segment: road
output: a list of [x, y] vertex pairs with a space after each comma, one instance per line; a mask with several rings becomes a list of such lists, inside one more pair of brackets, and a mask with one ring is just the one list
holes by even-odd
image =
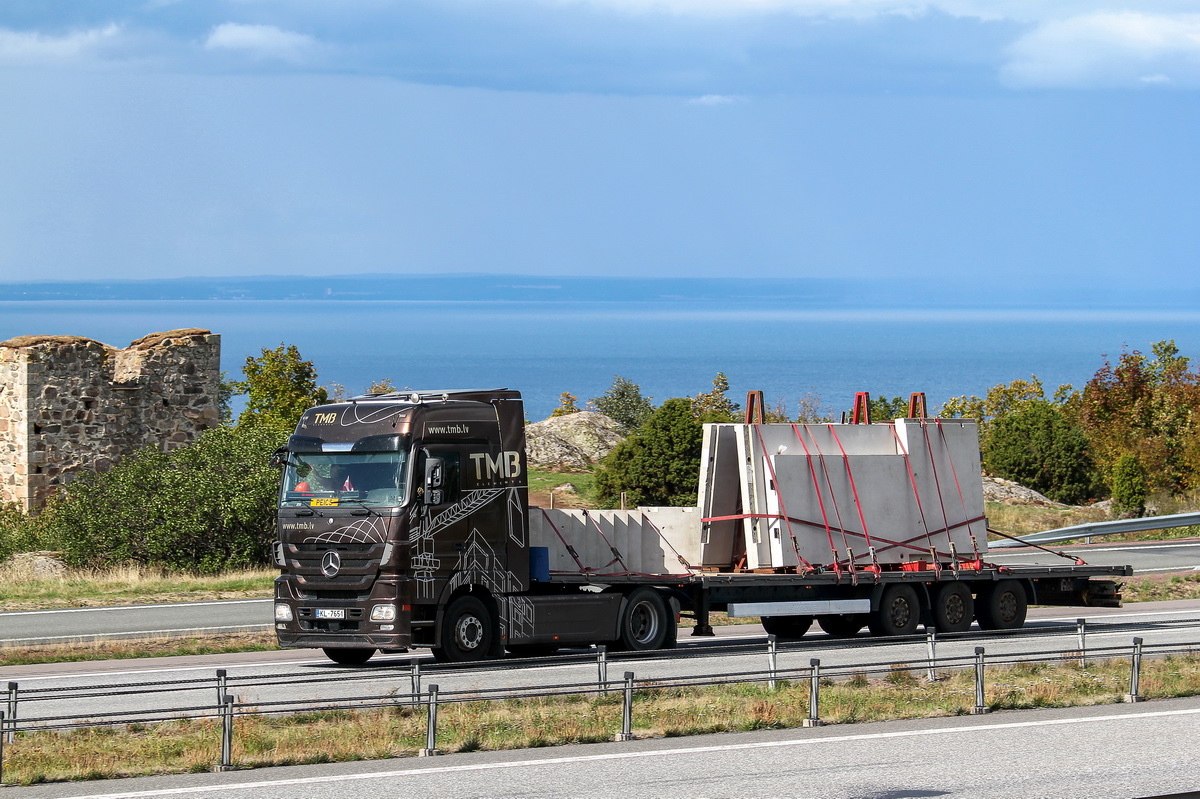
[[567, 796], [583, 799], [618, 796], [628, 799], [702, 799], [706, 797], [828, 797], [832, 799], [900, 799], [904, 797], [1089, 797], [1151, 797], [1188, 792], [1200, 784], [1200, 698], [1128, 705], [1012, 712], [971, 716], [575, 746], [257, 770], [3, 789], [5, 799], [126, 799], [195, 796], [229, 799], [376, 799], [387, 796], [410, 797], [544, 799]]
[[[0, 646], [93, 640], [101, 638], [132, 638], [159, 635], [175, 635], [271, 629], [271, 599], [261, 599], [95, 608], [0, 613]], [[1063, 550], [1096, 565], [1133, 564], [1136, 574], [1149, 574], [1173, 571], [1191, 571], [1200, 569], [1200, 538], [1157, 542], [1101, 543], [1068, 547]], [[1019, 563], [1043, 564], [1068, 562], [1051, 554], [1030, 548], [991, 552], [986, 559], [1005, 565]]]

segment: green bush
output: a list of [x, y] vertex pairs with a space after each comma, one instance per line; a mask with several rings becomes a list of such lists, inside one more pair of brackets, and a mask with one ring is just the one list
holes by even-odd
[[643, 396], [639, 384], [615, 374], [613, 383], [605, 393], [591, 401], [597, 411], [613, 419], [626, 430], [631, 431], [640, 428], [654, 409], [649, 399]]
[[71, 483], [63, 497], [51, 502], [39, 518], [45, 525], [45, 540], [64, 553], [64, 559], [74, 566], [104, 566], [131, 562], [190, 572], [208, 573], [266, 563], [274, 533], [274, 519], [279, 473], [267, 465], [268, 455], [282, 442], [279, 433], [261, 425], [210, 429], [191, 445], [166, 453], [145, 449], [123, 460], [107, 473], [86, 473]]
[[989, 427], [984, 444], [984, 467], [989, 474], [1012, 480], [1042, 493], [1056, 501], [1072, 504], [1081, 504], [1095, 494], [1092, 464], [1086, 439], [1080, 429], [1067, 418], [1058, 407], [1044, 400], [1030, 400], [1014, 410], [995, 419]]
[[1148, 490], [1143, 470], [1138, 460], [1134, 455], [1127, 453], [1122, 455], [1115, 461], [1112, 471], [1112, 499], [1117, 512], [1134, 514], [1140, 516], [1144, 513]]
[[627, 505], [653, 505], [692, 506], [696, 504], [702, 435], [702, 427], [695, 417], [691, 399], [669, 399], [649, 416], [645, 424], [635, 433], [619, 444], [602, 462], [596, 473], [595, 482], [598, 500], [603, 506], [616, 507], [622, 492], [626, 493]]

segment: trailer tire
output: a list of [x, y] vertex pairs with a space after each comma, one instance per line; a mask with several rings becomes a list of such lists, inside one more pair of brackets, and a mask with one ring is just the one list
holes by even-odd
[[868, 623], [868, 614], [838, 614], [820, 616], [817, 621], [822, 630], [831, 637], [838, 638], [845, 638], [854, 637]]
[[1003, 580], [986, 587], [979, 592], [976, 604], [979, 627], [985, 630], [1001, 630], [1018, 629], [1023, 626], [1027, 615], [1028, 605], [1027, 593], [1022, 583], [1016, 580]]
[[433, 648], [434, 658], [441, 662], [465, 662], [482, 660], [489, 657], [496, 641], [497, 626], [485, 603], [475, 596], [465, 595], [453, 600], [443, 615], [440, 636], [441, 645]]
[[974, 602], [969, 587], [961, 581], [952, 581], [942, 585], [937, 592], [932, 608], [934, 625], [937, 632], [962, 632], [969, 629], [974, 617]]
[[871, 612], [868, 618], [868, 627], [874, 636], [888, 636], [907, 635], [915, 632], [920, 622], [921, 610], [919, 599], [916, 591], [910, 584], [895, 584], [884, 587], [878, 609]]
[[778, 616], [774, 617], [762, 617], [761, 622], [764, 629], [767, 633], [780, 638], [798, 639], [807, 633], [813, 622], [813, 616]]
[[341, 665], [360, 665], [364, 664], [372, 657], [376, 650], [372, 649], [358, 648], [335, 648], [329, 647], [322, 650], [327, 657], [334, 662]]
[[618, 630], [618, 638], [614, 643], [615, 649], [634, 651], [645, 651], [663, 648], [670, 637], [668, 628], [675, 623], [667, 609], [667, 605], [662, 595], [652, 588], [640, 587], [631, 592], [626, 598], [620, 614]]

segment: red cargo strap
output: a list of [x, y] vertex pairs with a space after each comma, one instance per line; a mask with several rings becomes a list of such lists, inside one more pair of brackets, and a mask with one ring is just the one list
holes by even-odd
[[766, 446], [762, 436], [760, 426], [754, 425], [754, 429], [759, 442], [764, 462], [770, 474], [772, 483], [775, 487], [776, 496], [794, 553], [798, 561], [797, 573], [805, 573], [815, 571], [811, 563], [801, 556], [798, 549], [798, 543], [791, 527], [791, 522], [783, 501], [783, 497], [771, 457], [766, 451]]
[[582, 574], [592, 570], [585, 566], [580, 560], [574, 548], [567, 542], [558, 529], [551, 520], [545, 508], [540, 508], [546, 521], [551, 527], [560, 541], [577, 564]]
[[[822, 493], [813, 463], [813, 457], [804, 441], [798, 424], [793, 422], [792, 426], [798, 440], [805, 452], [819, 508], [831, 551], [832, 563], [835, 574], [840, 582], [841, 570], [840, 561], [835, 544], [832, 537], [832, 531], [827, 516], [823, 500]], [[848, 544], [845, 540], [845, 534], [843, 529], [843, 538], [848, 550]], [[832, 497], [832, 485], [830, 491]]]
[[833, 425], [828, 426], [842, 454], [855, 503], [856, 508], [863, 530], [863, 534], [872, 558], [872, 565], [866, 568], [876, 572], [880, 571], [876, 556], [874, 545], [871, 539], [856, 487], [848, 456]]

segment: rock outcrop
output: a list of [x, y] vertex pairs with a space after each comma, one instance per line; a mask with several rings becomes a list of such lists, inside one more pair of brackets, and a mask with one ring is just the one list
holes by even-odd
[[599, 462], [623, 439], [618, 423], [609, 417], [596, 412], [582, 411], [576, 413], [555, 417], [531, 424], [526, 429], [528, 461], [532, 467], [582, 468]]
[[983, 480], [983, 492], [985, 501], [1002, 503], [1012, 505], [1033, 505], [1051, 508], [1068, 508], [1072, 506], [1054, 501], [1034, 490], [1005, 479], [985, 476]]

